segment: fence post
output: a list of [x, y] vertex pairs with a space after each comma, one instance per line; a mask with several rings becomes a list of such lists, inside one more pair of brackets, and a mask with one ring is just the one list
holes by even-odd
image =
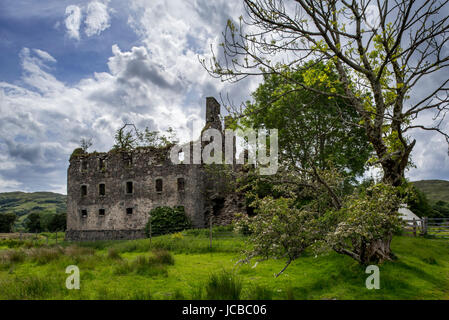
[[21, 230], [19, 237], [20, 241], [22, 241], [22, 232]]
[[413, 218], [413, 234], [415, 238], [416, 236], [416, 231], [417, 227], [416, 220], [417, 219]]
[[209, 238], [210, 242], [209, 244], [209, 248], [212, 248], [212, 214], [209, 219]]
[[149, 223], [149, 231], [150, 245], [152, 242], [152, 225], [151, 220], [151, 216], [150, 214]]
[[424, 217], [423, 222], [423, 235], [427, 235], [427, 229], [428, 221], [428, 217]]

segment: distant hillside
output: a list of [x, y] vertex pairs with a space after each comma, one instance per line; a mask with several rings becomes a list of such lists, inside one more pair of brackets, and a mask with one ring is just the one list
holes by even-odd
[[440, 200], [444, 201], [449, 202], [449, 181], [441, 180], [423, 180], [419, 181], [416, 181], [412, 183], [421, 191], [426, 194], [427, 198], [432, 202], [436, 202]]
[[19, 218], [17, 222], [20, 225], [29, 213], [34, 212], [43, 213], [41, 212], [54, 213], [59, 213], [66, 212], [66, 196], [61, 194], [46, 192], [36, 192], [32, 193], [18, 192], [10, 192], [6, 193], [0, 193], [0, 213], [7, 212], [14, 212]]

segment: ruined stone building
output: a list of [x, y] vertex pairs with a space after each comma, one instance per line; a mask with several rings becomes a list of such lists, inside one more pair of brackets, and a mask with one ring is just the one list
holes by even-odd
[[[225, 224], [230, 222], [231, 216], [243, 206], [235, 197], [221, 195], [219, 190], [211, 186], [204, 165], [200, 164], [173, 164], [169, 158], [170, 148], [159, 148], [145, 147], [129, 152], [110, 151], [106, 153], [81, 153], [71, 157], [67, 177], [67, 225], [66, 240], [132, 239], [145, 237], [144, 231], [151, 209], [161, 206], [183, 206], [186, 214], [194, 227], [205, 227], [211, 215], [215, 217], [214, 224]], [[206, 102], [206, 121], [205, 128], [214, 128], [223, 132], [220, 116], [220, 104], [212, 97], [207, 97]]]

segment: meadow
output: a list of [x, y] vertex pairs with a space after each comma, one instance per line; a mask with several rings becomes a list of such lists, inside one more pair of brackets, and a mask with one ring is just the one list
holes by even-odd
[[[34, 240], [0, 239], [0, 299], [199, 299], [351, 299], [449, 299], [449, 242], [444, 240], [396, 236], [393, 240], [392, 247], [399, 260], [380, 265], [380, 289], [367, 290], [365, 280], [370, 275], [365, 273], [365, 268], [348, 257], [331, 252], [316, 256], [311, 251], [292, 263], [282, 275], [275, 279], [274, 274], [283, 268], [285, 261], [271, 260], [249, 264], [235, 265], [242, 257], [241, 252], [248, 245], [245, 237], [236, 235], [214, 240], [211, 248], [207, 231], [193, 230], [180, 233], [139, 240], [82, 242], [78, 243], [61, 242], [57, 244], [50, 234], [48, 245], [44, 239]], [[80, 270], [80, 289], [68, 290], [65, 285], [68, 276], [65, 272], [68, 265], [77, 265]]]

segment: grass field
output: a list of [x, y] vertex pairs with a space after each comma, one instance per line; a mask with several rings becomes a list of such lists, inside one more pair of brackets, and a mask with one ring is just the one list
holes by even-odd
[[[349, 258], [330, 252], [317, 258], [310, 252], [296, 261], [278, 279], [273, 276], [284, 266], [283, 261], [273, 260], [259, 263], [255, 268], [251, 265], [235, 266], [235, 262], [241, 257], [240, 252], [246, 246], [245, 238], [239, 237], [214, 241], [211, 249], [206, 234], [188, 233], [156, 237], [151, 240], [147, 239], [128, 241], [107, 241], [53, 244], [51, 240], [48, 247], [43, 240], [36, 241], [0, 240], [0, 299], [218, 299], [222, 298], [237, 299], [449, 299], [449, 240], [395, 237], [391, 246], [400, 260], [380, 265], [380, 290], [369, 290], [365, 288], [366, 269]], [[70, 265], [77, 265], [80, 270], [80, 290], [68, 290], [65, 286], [66, 277], [65, 268]]]

